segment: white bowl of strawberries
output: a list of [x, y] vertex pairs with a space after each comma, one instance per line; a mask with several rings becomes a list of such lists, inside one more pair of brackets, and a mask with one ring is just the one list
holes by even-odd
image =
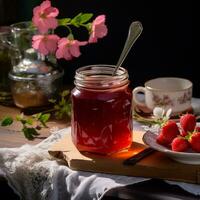
[[144, 134], [143, 139], [144, 143], [148, 145], [152, 148], [166, 154], [176, 161], [187, 164], [193, 164], [200, 165], [200, 127], [196, 122], [196, 117], [192, 114], [185, 114], [180, 117], [180, 123], [176, 123], [176, 122], [172, 120], [168, 120], [162, 127], [158, 135], [149, 131], [148, 131]]

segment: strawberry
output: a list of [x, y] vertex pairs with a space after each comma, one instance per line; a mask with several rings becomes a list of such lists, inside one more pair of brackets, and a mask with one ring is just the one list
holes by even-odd
[[184, 114], [186, 115], [182, 115], [180, 119], [180, 123], [181, 127], [183, 130], [183, 131], [187, 132], [191, 132], [194, 131], [196, 124], [196, 117], [192, 114]]
[[188, 135], [188, 132], [187, 132], [183, 130], [181, 130], [180, 135], [184, 137]]
[[180, 134], [179, 129], [175, 121], [171, 120], [168, 120], [164, 125], [161, 130], [161, 131], [156, 140], [157, 140], [157, 144], [158, 142], [159, 144], [167, 146], [171, 144], [172, 140], [178, 135]]
[[185, 138], [181, 137], [177, 136], [179, 137], [174, 138], [171, 144], [172, 149], [173, 151], [182, 152], [186, 151], [189, 147], [190, 145], [189, 143]]
[[169, 143], [168, 138], [167, 140], [164, 134], [162, 134], [162, 131], [157, 137], [156, 139], [157, 143], [161, 144], [162, 145], [167, 146], [171, 143]]
[[191, 136], [189, 140], [190, 144], [191, 144], [191, 148], [196, 152], [200, 152], [200, 132], [194, 132]]
[[200, 132], [200, 127], [198, 126], [196, 126], [195, 129], [196, 132]]

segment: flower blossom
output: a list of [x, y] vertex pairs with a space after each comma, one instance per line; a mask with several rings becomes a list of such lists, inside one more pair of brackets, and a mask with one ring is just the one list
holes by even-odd
[[63, 58], [67, 60], [71, 60], [74, 57], [79, 57], [81, 55], [80, 50], [80, 46], [84, 46], [88, 43], [86, 41], [80, 42], [82, 41], [74, 40], [70, 40], [67, 38], [63, 38], [59, 40], [58, 45], [58, 49], [56, 53], [56, 56], [58, 59]]
[[107, 29], [106, 25], [105, 24], [105, 15], [99, 15], [92, 23], [92, 31], [89, 39], [89, 43], [96, 43], [98, 38], [102, 38], [107, 35], [108, 30]]
[[57, 48], [57, 45], [59, 38], [60, 40], [59, 36], [55, 35], [56, 34], [53, 34], [49, 35], [37, 35], [33, 36], [32, 41], [32, 45], [34, 49], [38, 50], [41, 54], [46, 55], [48, 55], [50, 53], [55, 53], [55, 52]]
[[33, 13], [34, 15], [32, 19], [33, 23], [38, 29], [40, 33], [45, 33], [49, 30], [47, 29], [55, 29], [58, 25], [57, 19], [55, 17], [59, 14], [59, 10], [57, 8], [53, 7], [51, 7], [51, 2], [48, 0], [46, 0], [42, 2], [41, 5], [34, 8]]
[[[100, 15], [91, 23], [90, 21], [93, 15], [92, 13], [80, 13], [72, 18], [63, 18], [58, 20], [57, 17], [60, 11], [55, 7], [51, 7], [51, 0], [44, 0], [40, 5], [35, 7], [33, 11], [33, 15], [32, 20], [34, 26], [38, 29], [39, 33], [38, 35], [33, 36], [32, 41], [32, 47], [40, 53], [46, 55], [55, 53], [56, 58], [60, 59], [61, 58], [68, 60], [79, 57], [81, 54], [80, 50], [80, 46], [84, 46], [89, 43], [96, 43], [99, 38], [102, 38], [107, 35], [107, 28], [105, 24], [105, 15]], [[79, 41], [74, 39], [73, 30], [70, 26], [80, 27], [84, 27], [88, 30], [89, 37], [88, 41]], [[68, 37], [60, 39], [59, 37], [53, 33], [49, 33], [49, 30], [55, 30], [58, 26], [62, 26], [68, 29]]]
[[150, 131], [158, 135], [162, 126], [169, 120], [172, 112], [172, 109], [165, 110], [164, 108], [160, 107], [155, 107], [153, 110], [153, 114], [152, 118], [147, 118], [143, 117], [138, 114], [135, 114], [135, 119], [140, 122], [143, 123], [148, 124], [141, 127], [143, 127], [145, 131]]
[[156, 119], [169, 120], [170, 116], [172, 112], [172, 109], [171, 108], [167, 110], [166, 110], [161, 107], [155, 107], [153, 110], [153, 115]]

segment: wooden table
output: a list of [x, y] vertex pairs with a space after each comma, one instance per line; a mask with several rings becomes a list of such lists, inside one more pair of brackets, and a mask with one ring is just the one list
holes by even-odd
[[[57, 127], [60, 129], [64, 128], [68, 126], [69, 126], [70, 122], [66, 120], [66, 121], [52, 119], [47, 123], [49, 127], [49, 128], [42, 129], [40, 132], [42, 134], [32, 141], [29, 140], [25, 138], [22, 132], [20, 131], [22, 127], [21, 123], [15, 121], [11, 126], [5, 127], [0, 126], [0, 148], [5, 147], [19, 147], [26, 143], [31, 144], [36, 144], [40, 142], [44, 139], [48, 137], [51, 133], [50, 132], [50, 128]], [[12, 116], [14, 119], [17, 114], [20, 114], [21, 110], [19, 108], [13, 107], [1, 106], [0, 104], [0, 121], [3, 117], [8, 116]]]

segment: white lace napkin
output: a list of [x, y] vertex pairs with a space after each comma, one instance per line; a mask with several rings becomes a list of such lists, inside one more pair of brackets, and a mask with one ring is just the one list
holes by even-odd
[[[48, 138], [37, 145], [32, 146], [30, 145], [25, 145], [19, 148], [0, 148], [0, 173], [7, 179], [9, 184], [18, 195], [23, 199], [29, 200], [40, 199], [53, 200], [62, 199], [83, 200], [81, 199], [94, 200], [101, 199], [106, 191], [112, 188], [136, 183], [148, 180], [147, 178], [121, 176], [86, 172], [74, 171], [63, 165], [61, 161], [51, 157], [48, 153], [48, 147], [65, 135], [70, 133], [70, 128], [67, 128], [54, 133]], [[178, 185], [189, 192], [200, 195], [200, 185], [182, 183], [171, 181], [166, 181], [170, 184]], [[138, 126], [136, 123], [134, 127]]]

